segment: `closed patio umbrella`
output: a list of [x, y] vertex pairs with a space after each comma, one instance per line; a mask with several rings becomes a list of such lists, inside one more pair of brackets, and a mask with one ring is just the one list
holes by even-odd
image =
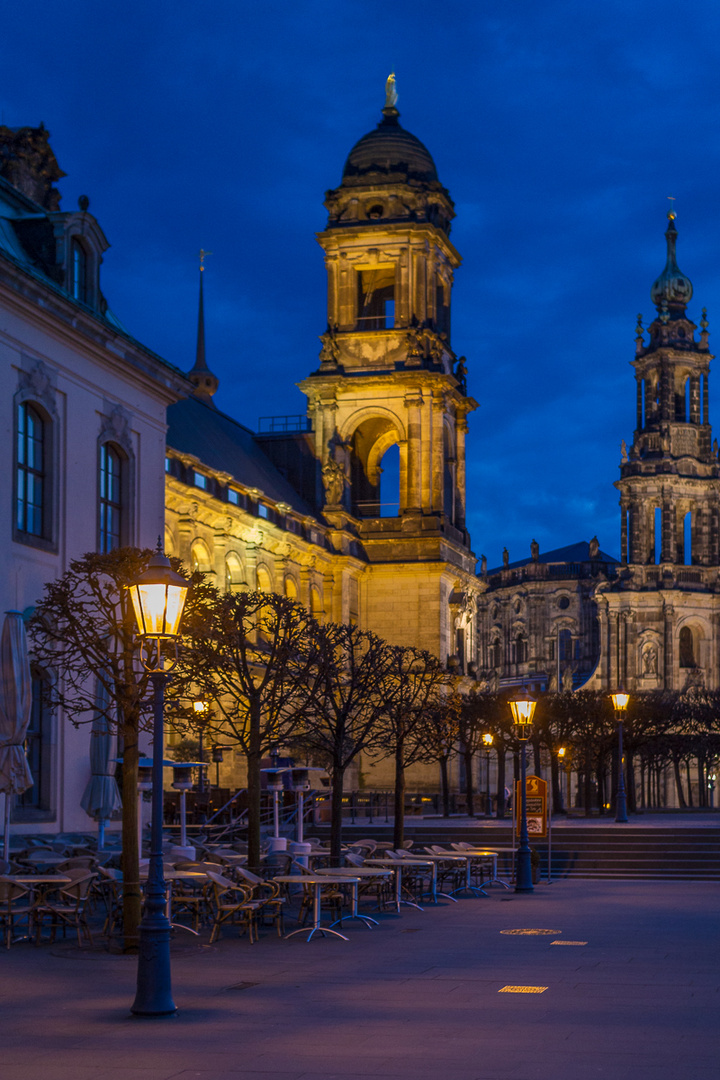
[[92, 725], [90, 741], [90, 758], [91, 776], [81, 800], [81, 805], [88, 815], [98, 820], [98, 849], [103, 849], [104, 842], [105, 823], [122, 804], [121, 797], [115, 777], [115, 746], [116, 738], [110, 727], [107, 715], [109, 695], [104, 683], [99, 680], [96, 698], [98, 706]]
[[6, 861], [9, 856], [9, 825], [12, 797], [25, 791], [33, 785], [33, 779], [27, 761], [23, 744], [31, 718], [32, 696], [32, 683], [26, 634], [21, 613], [16, 611], [7, 611], [5, 617], [0, 642], [0, 791], [5, 793], [4, 838], [3, 854]]

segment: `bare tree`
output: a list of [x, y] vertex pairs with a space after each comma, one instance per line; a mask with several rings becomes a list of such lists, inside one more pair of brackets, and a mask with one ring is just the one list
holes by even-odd
[[342, 838], [343, 787], [346, 770], [361, 752], [371, 747], [378, 737], [380, 720], [385, 708], [385, 701], [380, 689], [387, 677], [392, 658], [391, 648], [382, 639], [353, 625], [329, 624], [318, 628], [319, 670], [313, 698], [304, 720], [304, 728], [297, 742], [320, 757], [331, 773], [331, 850], [333, 861], [340, 858]]
[[442, 807], [444, 817], [450, 817], [449, 761], [456, 751], [459, 737], [460, 727], [459, 717], [462, 706], [462, 696], [456, 690], [446, 696], [439, 696], [435, 702], [428, 705], [425, 715], [423, 738], [426, 754], [426, 760], [437, 761], [440, 767]]
[[[124, 949], [136, 949], [141, 911], [137, 809], [138, 741], [140, 730], [152, 728], [148, 699], [150, 692], [149, 676], [139, 661], [136, 643], [136, 625], [126, 586], [145, 569], [153, 551], [123, 547], [107, 554], [89, 554], [71, 562], [69, 570], [60, 578], [47, 584], [30, 623], [33, 663], [57, 676], [44, 682], [50, 708], [59, 709], [75, 724], [89, 723], [99, 712], [120, 735], [123, 756], [122, 785], [122, 837]], [[185, 627], [196, 627], [204, 621], [209, 592], [197, 576], [192, 578], [184, 616]], [[170, 695], [181, 695], [194, 676], [191, 659], [182, 652], [170, 686]], [[173, 559], [173, 568], [182, 574], [182, 567]]]
[[401, 848], [404, 838], [405, 772], [410, 765], [427, 757], [424, 741], [425, 727], [428, 709], [436, 703], [438, 693], [448, 682], [448, 676], [437, 658], [428, 652], [412, 647], [390, 646], [390, 663], [380, 688], [385, 700], [384, 721], [378, 744], [394, 758], [395, 768], [394, 816], [394, 847]]
[[215, 723], [236, 740], [247, 760], [248, 825], [248, 865], [254, 869], [260, 865], [261, 758], [271, 746], [286, 741], [299, 724], [307, 720], [320, 678], [321, 663], [317, 623], [305, 608], [291, 599], [269, 592], [246, 592], [218, 597], [209, 624], [191, 637], [189, 651], [198, 670], [202, 671], [201, 685], [203, 696], [215, 704]]

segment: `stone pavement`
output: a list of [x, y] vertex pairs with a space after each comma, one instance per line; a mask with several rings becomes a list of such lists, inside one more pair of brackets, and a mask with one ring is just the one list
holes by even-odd
[[[173, 945], [174, 996], [180, 1011], [175, 1019], [131, 1019], [136, 960], [64, 945], [36, 947], [23, 943], [0, 955], [1, 1080], [411, 1080], [586, 1080], [718, 1080], [720, 981], [717, 884], [708, 883], [588, 882], [562, 881], [521, 896], [494, 888], [488, 896], [381, 916], [377, 929], [347, 923], [348, 943], [332, 938], [278, 940], [269, 928], [257, 944], [228, 936], [210, 948], [179, 931]], [[501, 992], [506, 986], [546, 988], [536, 993]], [[550, 931], [542, 934], [503, 933], [525, 929]]]

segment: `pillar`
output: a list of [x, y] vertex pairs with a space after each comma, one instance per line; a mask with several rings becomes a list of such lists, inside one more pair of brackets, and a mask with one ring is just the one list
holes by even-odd
[[403, 512], [412, 513], [420, 512], [422, 503], [421, 496], [421, 409], [423, 402], [421, 394], [415, 393], [406, 396], [404, 402], [407, 413], [408, 430], [407, 447], [407, 505], [403, 508]]
[[664, 617], [664, 689], [674, 689], [674, 652], [673, 645], [674, 623], [674, 608], [670, 605], [665, 605], [663, 613]]

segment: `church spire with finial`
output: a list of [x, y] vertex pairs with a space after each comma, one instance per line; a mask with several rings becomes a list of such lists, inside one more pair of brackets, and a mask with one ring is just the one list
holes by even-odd
[[671, 201], [671, 208], [668, 212], [668, 225], [666, 231], [667, 256], [665, 268], [653, 284], [651, 291], [651, 298], [661, 315], [667, 310], [669, 319], [685, 318], [685, 309], [694, 294], [691, 282], [678, 266], [676, 257], [677, 229], [675, 225], [676, 213], [674, 209], [674, 197], [669, 197]]
[[198, 322], [195, 365], [188, 374], [188, 378], [194, 387], [194, 396], [198, 397], [213, 405], [212, 398], [218, 388], [219, 380], [207, 367], [205, 355], [204, 295], [204, 260], [211, 252], [201, 249], [199, 253], [200, 262], [199, 271], [199, 293]]

